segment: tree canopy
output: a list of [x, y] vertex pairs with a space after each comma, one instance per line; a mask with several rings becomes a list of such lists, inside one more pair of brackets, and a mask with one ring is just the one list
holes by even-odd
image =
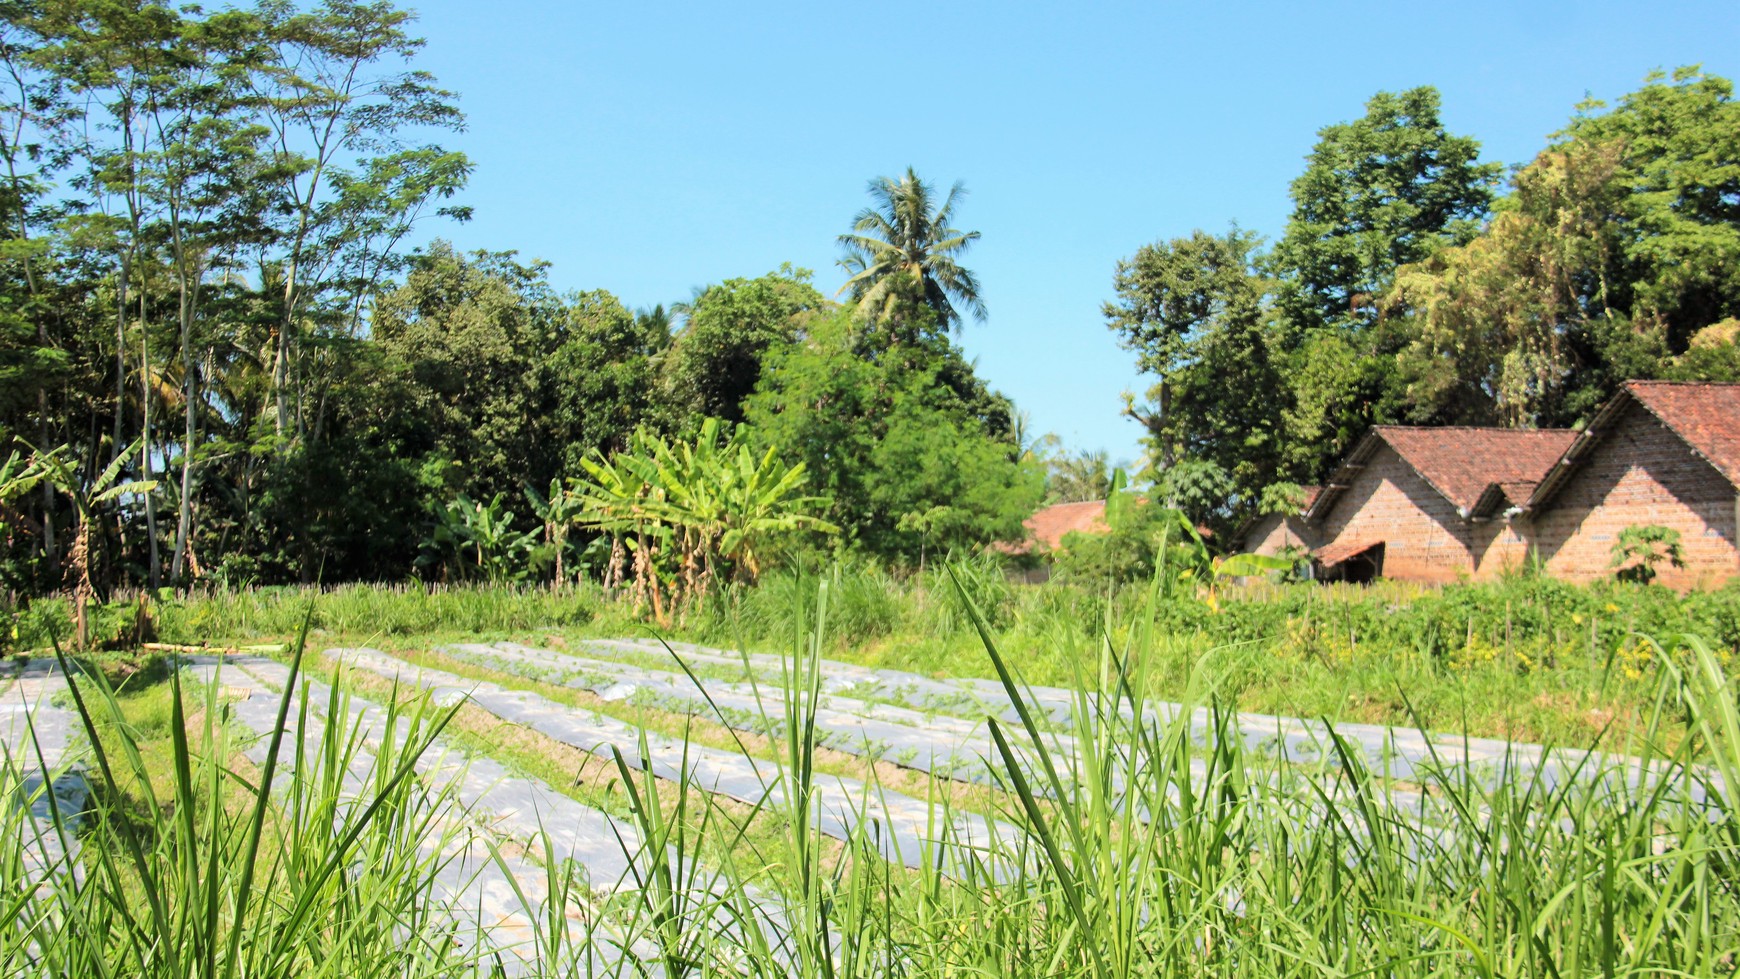
[[962, 325], [962, 310], [981, 322], [988, 316], [977, 278], [957, 260], [981, 234], [952, 228], [957, 201], [965, 194], [964, 184], [956, 181], [940, 205], [935, 203], [934, 190], [909, 167], [901, 178], [878, 177], [868, 184], [874, 204], [857, 213], [850, 232], [838, 238], [846, 253], [840, 264], [849, 276], [841, 291], [849, 293], [862, 316], [896, 332], [911, 328], [910, 312], [922, 304], [932, 315], [926, 321], [945, 331]]
[[1656, 76], [1612, 106], [1586, 102], [1534, 160], [1516, 169], [1499, 195], [1499, 164], [1480, 161], [1478, 142], [1443, 127], [1438, 92], [1428, 87], [1374, 95], [1361, 118], [1324, 127], [1291, 191], [1295, 210], [1273, 248], [1247, 232], [1203, 233], [1144, 246], [1116, 267], [1106, 321], [1157, 383], [1129, 412], [1147, 427], [1156, 484], [1226, 485], [1226, 492], [1196, 492], [1191, 517], [1230, 530], [1256, 514], [1268, 486], [1317, 482], [1373, 423], [1569, 426], [1586, 419], [1629, 378], [1740, 380], [1740, 356], [1734, 344], [1740, 297], [1740, 114], [1729, 81], [1689, 68]]

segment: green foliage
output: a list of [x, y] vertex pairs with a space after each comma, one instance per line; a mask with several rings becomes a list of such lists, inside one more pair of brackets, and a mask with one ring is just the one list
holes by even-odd
[[[849, 293], [860, 316], [896, 338], [908, 339], [931, 323], [945, 332], [964, 322], [958, 304], [980, 322], [988, 316], [976, 277], [957, 260], [981, 234], [952, 228], [957, 200], [966, 193], [960, 181], [954, 184], [940, 206], [934, 204], [933, 190], [909, 168], [899, 181], [882, 176], [869, 182], [869, 192], [874, 202], [855, 217], [852, 232], [837, 239], [847, 254], [839, 263], [849, 276], [841, 291]], [[921, 308], [932, 314], [928, 317], [916, 315]]]
[[1621, 530], [1612, 549], [1612, 556], [1609, 566], [1616, 580], [1638, 584], [1650, 584], [1658, 574], [1657, 565], [1665, 562], [1675, 569], [1683, 569], [1685, 564], [1680, 532], [1674, 529], [1657, 525], [1630, 525]]
[[872, 555], [915, 563], [932, 554], [1016, 538], [1043, 494], [1043, 474], [1037, 462], [1022, 459], [1009, 438], [1010, 418], [1007, 402], [987, 391], [947, 338], [928, 334], [893, 343], [882, 331], [860, 331], [850, 310], [815, 322], [804, 339], [769, 354], [760, 385], [745, 406], [753, 439], [804, 460], [818, 488], [833, 499], [829, 520], [841, 527], [846, 539]]
[[1294, 210], [1272, 260], [1282, 275], [1281, 305], [1292, 322], [1305, 330], [1327, 325], [1364, 326], [1375, 320], [1377, 301], [1397, 267], [1424, 259], [1443, 247], [1472, 240], [1490, 203], [1501, 166], [1478, 163], [1479, 142], [1447, 132], [1440, 119], [1440, 96], [1435, 88], [1424, 86], [1397, 93], [1379, 92], [1368, 101], [1363, 118], [1323, 128], [1302, 175], [1290, 186]]
[[1128, 412], [1145, 426], [1155, 478], [1169, 484], [1169, 493], [1198, 520], [1213, 520], [1224, 533], [1250, 516], [1260, 488], [1278, 478], [1282, 460], [1284, 402], [1275, 395], [1286, 387], [1282, 364], [1274, 355], [1283, 341], [1264, 301], [1273, 286], [1254, 266], [1256, 235], [1235, 229], [1220, 237], [1198, 231], [1190, 237], [1144, 246], [1132, 259], [1119, 262], [1115, 283], [1119, 301], [1103, 306], [1104, 317], [1126, 347], [1136, 351], [1141, 369], [1160, 378], [1143, 405], [1130, 404]]
[[1122, 472], [1114, 477], [1114, 491], [1108, 499], [1105, 533], [1073, 532], [1065, 535], [1054, 558], [1054, 572], [1061, 580], [1090, 587], [1113, 588], [1133, 583], [1157, 581], [1161, 589], [1170, 594], [1175, 588], [1210, 573], [1213, 567], [1209, 548], [1184, 510], [1151, 499], [1148, 493], [1124, 490]]
[[1655, 72], [1608, 111], [1598, 102], [1585, 103], [1561, 136], [1554, 150], [1613, 153], [1613, 227], [1608, 232], [1617, 247], [1601, 257], [1615, 264], [1610, 305], [1630, 311], [1632, 318], [1659, 317], [1667, 324], [1669, 348], [1684, 351], [1691, 336], [1704, 326], [1740, 312], [1740, 116], [1731, 81], [1686, 66], [1667, 76]]
[[579, 525], [609, 538], [612, 547], [603, 575], [606, 590], [631, 585], [638, 614], [648, 609], [664, 624], [673, 612], [684, 616], [700, 605], [708, 592], [724, 581], [751, 583], [760, 576], [764, 561], [803, 532], [836, 533], [838, 528], [815, 515], [829, 504], [825, 498], [800, 495], [808, 480], [803, 462], [788, 467], [777, 459], [774, 447], [756, 454], [716, 419], [706, 419], [694, 440], [667, 440], [641, 431], [627, 452], [581, 460], [587, 477], [576, 482], [574, 504]]
[[1740, 280], [1732, 273], [1740, 248], [1740, 211], [1733, 203], [1740, 181], [1729, 154], [1740, 147], [1740, 111], [1729, 81], [1682, 68], [1669, 79], [1657, 74], [1612, 108], [1590, 101], [1545, 151], [1513, 177], [1513, 194], [1498, 203], [1498, 215], [1480, 237], [1400, 272], [1387, 307], [1408, 317], [1411, 338], [1400, 362], [1411, 392], [1432, 418], [1452, 422], [1564, 425], [1586, 417], [1628, 378], [1724, 379], [1735, 376], [1719, 330], [1694, 347], [1693, 338], [1740, 310]]
[[593, 451], [615, 452], [626, 447], [633, 432], [663, 411], [658, 375], [658, 358], [667, 354], [672, 339], [662, 307], [641, 315], [629, 312], [611, 293], [597, 290], [568, 297], [565, 321], [547, 361], [546, 381], [550, 389], [550, 436], [561, 449], [562, 474], [578, 474], [580, 460]]
[[541, 430], [549, 401], [546, 369], [566, 311], [547, 286], [544, 266], [518, 264], [507, 254], [460, 255], [438, 242], [426, 256], [420, 256], [403, 285], [380, 298], [374, 311], [374, 336], [388, 358], [397, 410], [406, 425], [413, 426], [404, 436], [424, 454], [438, 450], [465, 463], [458, 485], [466, 494], [482, 499], [518, 491], [523, 482], [544, 483], [553, 475], [554, 454], [544, 450], [547, 433]]
[[434, 526], [424, 545], [425, 552], [417, 564], [426, 569], [439, 569], [438, 576], [443, 581], [479, 580], [498, 583], [523, 579], [528, 574], [530, 557], [538, 531], [514, 529], [515, 514], [504, 506], [504, 494], [497, 494], [487, 503], [476, 502], [463, 494], [433, 512]]
[[1611, 106], [1590, 101], [1532, 162], [1513, 171], [1506, 196], [1495, 198], [1499, 167], [1478, 161], [1479, 143], [1444, 129], [1437, 92], [1429, 87], [1374, 95], [1363, 118], [1326, 127], [1292, 190], [1294, 209], [1285, 234], [1267, 254], [1249, 233], [1195, 234], [1145, 247], [1118, 265], [1107, 322], [1158, 382], [1129, 412], [1148, 427], [1154, 477], [1181, 463], [1212, 462], [1232, 480], [1218, 509], [1191, 512], [1220, 532], [1253, 516], [1263, 487], [1276, 482], [1319, 483], [1372, 423], [1571, 427], [1587, 421], [1628, 379], [1737, 380], [1740, 372], [1733, 320], [1740, 319], [1740, 169], [1740, 110], [1728, 80], [1687, 68], [1655, 76]]
[[675, 338], [662, 370], [667, 406], [680, 419], [718, 418], [734, 424], [743, 421], [743, 403], [759, 381], [763, 359], [770, 348], [793, 342], [813, 316], [824, 313], [832, 306], [810, 283], [812, 272], [787, 265], [755, 280], [733, 279], [702, 289], [684, 309], [685, 323]]
[[[503, 900], [517, 913], [548, 884], [548, 922], [584, 913], [586, 927], [539, 934], [519, 965], [528, 976], [629, 975], [729, 962], [731, 972], [816, 978], [879, 974], [897, 958], [904, 976], [1321, 976], [1326, 965], [1345, 975], [1725, 974], [1740, 922], [1726, 879], [1736, 831], [1732, 787], [1740, 777], [1740, 714], [1720, 639], [1637, 640], [1636, 627], [1703, 627], [1695, 615], [1735, 607], [1736, 594], [1705, 594], [1688, 613], [1665, 590], [1522, 580], [1405, 596], [1304, 587], [1216, 605], [1134, 588], [1097, 606], [1073, 590], [1011, 588], [994, 577], [929, 578], [903, 596], [903, 607], [948, 605], [958, 641], [946, 648], [948, 672], [989, 674], [1013, 708], [990, 720], [993, 782], [982, 796], [909, 772], [944, 828], [991, 807], [1013, 834], [965, 868], [926, 854], [912, 870], [890, 869], [869, 834], [830, 848], [815, 830], [815, 784], [830, 773], [815, 715], [823, 704], [824, 654], [841, 644], [842, 589], [897, 587], [847, 567], [787, 589], [758, 613], [784, 666], [765, 684], [771, 703], [745, 724], [771, 737], [737, 744], [785, 790], [748, 819], [725, 820], [695, 776], [656, 777], [635, 745], [618, 745], [611, 795], [549, 772], [548, 784], [632, 822], [645, 847], [627, 854], [644, 873], [608, 899], [551, 878]], [[516, 850], [487, 831], [488, 809], [467, 810], [442, 789], [441, 741], [521, 767], [536, 760], [510, 741], [463, 732], [457, 713], [402, 694], [382, 704], [387, 726], [367, 730], [353, 719], [355, 678], [335, 673], [323, 699], [284, 691], [262, 764], [239, 767], [219, 684], [197, 691], [156, 670], [117, 693], [92, 674], [75, 680], [97, 792], [73, 855], [44, 868], [25, 859], [21, 843], [44, 831], [22, 805], [0, 809], [0, 836], [13, 847], [0, 867], [14, 927], [0, 930], [0, 963], [9, 972], [140, 976], [388, 973], [413, 979], [499, 975], [447, 921], [442, 856], [466, 847], [512, 864]], [[1522, 752], [1470, 767], [1442, 736], [1425, 739], [1434, 757], [1404, 773], [1374, 763], [1339, 730], [1312, 726], [1315, 752], [1253, 743], [1232, 712], [1252, 676], [1285, 674], [1272, 688], [1286, 703], [1348, 714], [1388, 659], [1425, 658], [1402, 638], [1432, 616], [1473, 633], [1536, 638], [1544, 623], [1612, 605], [1599, 639], [1629, 642], [1658, 668], [1642, 679], [1613, 678], [1648, 719], [1630, 730], [1605, 727], [1547, 766]], [[1600, 676], [1600, 668], [1463, 661], [1460, 647], [1438, 662], [1383, 673], [1395, 714], [1425, 728], [1503, 699], [1516, 709]], [[389, 609], [434, 598], [419, 590], [330, 593], [315, 604], [350, 606], [349, 629], [410, 621]], [[1304, 660], [1292, 635], [1254, 648], [1233, 629], [1297, 620], [1304, 611], [1329, 620]], [[490, 590], [449, 597], [492, 607], [501, 595], [548, 610], [548, 594]], [[1060, 715], [1026, 686], [1061, 679], [1076, 693]], [[16, 758], [0, 758], [0, 773], [30, 801], [45, 801]], [[303, 598], [273, 591], [248, 598], [276, 617]], [[984, 707], [966, 697], [944, 717], [980, 724]], [[1214, 649], [1180, 639], [1192, 622], [1213, 635]], [[1333, 648], [1353, 628], [1376, 649]], [[337, 777], [359, 763], [373, 778]], [[906, 624], [936, 629], [927, 612]]]
[[1046, 470], [1045, 499], [1046, 504], [1095, 501], [1106, 499], [1111, 490], [1112, 472], [1108, 455], [1104, 450], [1080, 450], [1074, 453], [1061, 452], [1036, 454], [1037, 461], [1043, 462]]

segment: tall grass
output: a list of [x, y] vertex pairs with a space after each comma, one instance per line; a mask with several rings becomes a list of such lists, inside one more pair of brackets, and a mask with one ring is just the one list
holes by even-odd
[[[0, 975], [227, 977], [254, 976], [454, 975], [474, 966], [476, 939], [447, 914], [441, 877], [458, 825], [442, 817], [448, 802], [415, 778], [417, 763], [451, 713], [390, 711], [366, 768], [373, 776], [359, 787], [352, 778], [364, 751], [364, 732], [345, 723], [348, 701], [337, 689], [322, 707], [287, 688], [279, 702], [273, 734], [251, 762], [216, 685], [199, 692], [182, 688], [178, 672], [168, 674], [168, 750], [152, 752], [117, 693], [98, 672], [84, 673], [63, 657], [59, 665], [73, 677], [67, 689], [83, 725], [94, 783], [90, 813], [52, 812], [49, 827], [33, 826], [18, 807], [5, 807], [6, 860], [0, 863]], [[32, 836], [45, 831], [70, 837], [75, 815], [81, 815], [78, 844], [44, 866]], [[338, 719], [307, 743], [295, 734], [309, 727], [311, 712]], [[21, 764], [0, 775], [7, 785], [23, 784]], [[292, 658], [292, 678], [300, 661], [300, 644]]]
[[[1073, 751], [1059, 755], [1027, 699], [1028, 664], [1010, 656], [976, 599], [1007, 600], [997, 588], [961, 579], [950, 611], [930, 610], [933, 625], [958, 616], [1018, 708], [1015, 723], [994, 722], [990, 759], [1001, 778], [1000, 815], [1019, 830], [1014, 839], [972, 854], [947, 839], [948, 797], [936, 792], [938, 848], [913, 871], [881, 859], [873, 818], [843, 847], [815, 831], [816, 711], [837, 591], [832, 579], [788, 608], [779, 717], [764, 719], [778, 735], [783, 836], [746, 851], [741, 822], [687, 819], [697, 786], [661, 794], [632, 746], [618, 746], [618, 783], [647, 848], [637, 887], [623, 893], [635, 955], [605, 957], [550, 919], [526, 968], [531, 974], [742, 975], [837, 979], [876, 976], [1730, 976], [1740, 958], [1740, 693], [1715, 646], [1693, 638], [1660, 642], [1650, 725], [1630, 733], [1622, 755], [1564, 755], [1554, 767], [1507, 766], [1508, 777], [1441, 762], [1396, 785], [1339, 742], [1317, 765], [1298, 765], [1246, 747], [1204, 667], [1184, 690], [1184, 711], [1151, 709], [1153, 646], [1169, 639], [1165, 605], [1153, 592], [1112, 600], [1117, 612], [1077, 631], [1099, 636], [1090, 660], [1070, 660], [1078, 692]], [[333, 775], [361, 748], [362, 732], [333, 724], [310, 759], [275, 737], [258, 766], [238, 761], [219, 692], [172, 689], [169, 804], [142, 804], [127, 792], [154, 777], [113, 693], [94, 677], [75, 683], [101, 788], [73, 863], [34, 878], [19, 859], [0, 860], [0, 965], [8, 975], [488, 975], [497, 966], [456, 945], [438, 881], [445, 800], [411, 773], [449, 714], [415, 711], [398, 718], [406, 737], [369, 737], [382, 751], [366, 790], [345, 789]], [[280, 731], [313, 708], [287, 691], [278, 711]], [[6, 808], [6, 840], [20, 839], [23, 817]], [[325, 715], [348, 717], [336, 691]], [[551, 883], [559, 902], [583, 897]], [[1691, 736], [1662, 736], [1671, 719]]]

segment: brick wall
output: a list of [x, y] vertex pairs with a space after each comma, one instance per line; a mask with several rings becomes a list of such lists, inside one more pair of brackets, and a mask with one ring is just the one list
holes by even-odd
[[1475, 525], [1478, 561], [1475, 578], [1488, 578], [1523, 569], [1529, 563], [1534, 543], [1534, 528], [1525, 517], [1518, 517], [1508, 521], [1499, 515], [1488, 523]]
[[1543, 512], [1534, 516], [1530, 535], [1549, 572], [1558, 577], [1583, 581], [1610, 576], [1611, 552], [1621, 530], [1630, 525], [1662, 525], [1679, 531], [1687, 568], [1680, 572], [1659, 565], [1661, 583], [1682, 587], [1716, 583], [1740, 573], [1740, 551], [1736, 547], [1736, 488], [1650, 413], [1634, 402], [1577, 468]]
[[1246, 535], [1242, 550], [1248, 553], [1273, 556], [1288, 547], [1309, 550], [1318, 545], [1318, 534], [1301, 517], [1294, 515], [1271, 514], [1264, 517], [1254, 525]]
[[1388, 444], [1378, 448], [1324, 518], [1320, 539], [1323, 543], [1338, 542], [1385, 543], [1382, 577], [1427, 582], [1449, 582], [1474, 574], [1474, 555], [1482, 553], [1497, 528], [1493, 523], [1471, 525], [1462, 520], [1451, 503], [1422, 480]]

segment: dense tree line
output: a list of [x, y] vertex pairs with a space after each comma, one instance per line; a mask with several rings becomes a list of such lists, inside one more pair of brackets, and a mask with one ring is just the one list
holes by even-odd
[[[641, 472], [635, 452], [704, 453], [798, 475], [808, 526], [829, 528], [806, 544], [916, 566], [935, 553], [1013, 538], [1038, 502], [1103, 498], [1112, 482], [1104, 457], [1034, 438], [1021, 414], [977, 376], [952, 334], [987, 313], [979, 283], [962, 259], [979, 234], [958, 227], [962, 187], [940, 194], [913, 172], [869, 182], [870, 203], [842, 233], [843, 302], [823, 295], [801, 268], [714, 283], [669, 306], [635, 311], [606, 291], [558, 292], [545, 266], [506, 252], [456, 252], [430, 222], [462, 219], [470, 161], [443, 143], [465, 129], [455, 96], [418, 68], [409, 15], [387, 2], [265, 0], [216, 12], [122, 0], [0, 0], [0, 592], [102, 594], [113, 587], [423, 577], [603, 575], [638, 558], [598, 514], [573, 509], [602, 472]], [[1293, 220], [1273, 246], [1240, 229], [1152, 244], [1119, 266], [1106, 318], [1159, 382], [1131, 411], [1150, 431], [1155, 495], [1221, 530], [1319, 477], [1370, 422], [1568, 424], [1587, 416], [1625, 377], [1740, 377], [1735, 338], [1740, 298], [1740, 113], [1727, 80], [1683, 70], [1608, 106], [1585, 105], [1536, 160], [1505, 175], [1470, 138], [1446, 132], [1431, 88], [1375, 96], [1362, 119], [1326, 127], [1293, 189]], [[662, 531], [669, 550], [635, 572], [738, 581], [744, 566], [712, 549], [733, 524], [697, 499]], [[780, 548], [757, 542], [756, 567]]]
[[1585, 419], [1628, 378], [1740, 381], [1740, 109], [1728, 80], [1686, 69], [1656, 77], [1612, 106], [1586, 102], [1535, 159], [1510, 171], [1479, 159], [1479, 143], [1443, 127], [1438, 93], [1429, 87], [1375, 95], [1360, 119], [1325, 127], [1291, 191], [1293, 211], [1282, 237], [1270, 246], [1248, 231], [1205, 232], [1146, 246], [1118, 266], [1105, 319], [1158, 382], [1130, 411], [1147, 427], [1154, 478], [1161, 491], [1210, 524], [1228, 530], [1287, 493], [1274, 490], [1322, 479], [1370, 423], [1569, 426]]
[[[455, 97], [417, 67], [408, 13], [385, 2], [326, 0], [308, 9], [280, 0], [209, 12], [124, 0], [21, 0], [3, 5], [0, 172], [0, 593], [143, 586], [505, 574], [543, 574], [606, 573], [581, 555], [611, 534], [569, 505], [597, 467], [636, 447], [685, 444], [712, 453], [714, 431], [732, 432], [733, 452], [776, 450], [826, 503], [827, 542], [897, 561], [1014, 535], [1040, 494], [1038, 468], [1016, 445], [1010, 403], [984, 386], [948, 335], [962, 309], [983, 318], [977, 280], [955, 261], [978, 233], [952, 229], [960, 187], [940, 202], [915, 174], [871, 182], [871, 204], [840, 239], [852, 277], [844, 306], [820, 294], [801, 268], [711, 284], [667, 308], [633, 311], [607, 291], [559, 294], [544, 267], [507, 252], [460, 253], [424, 230], [431, 218], [466, 219], [460, 196], [472, 165], [440, 142], [465, 128]], [[690, 514], [681, 532], [712, 524]]]

